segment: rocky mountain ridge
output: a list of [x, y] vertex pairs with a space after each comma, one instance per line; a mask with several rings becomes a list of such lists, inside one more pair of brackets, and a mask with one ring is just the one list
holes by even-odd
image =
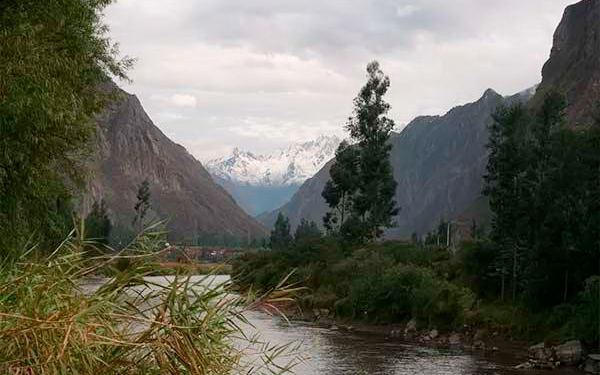
[[548, 91], [557, 90], [565, 95], [569, 106], [568, 111], [568, 118], [569, 124], [572, 128], [589, 123], [598, 111], [600, 92], [600, 0], [584, 0], [567, 7], [553, 37], [553, 45], [549, 58], [542, 68], [542, 81], [538, 88], [538, 92], [533, 101], [534, 105], [539, 105]]
[[299, 185], [311, 177], [328, 161], [334, 156], [337, 147], [341, 141], [338, 137], [322, 135], [314, 140], [293, 144], [289, 147], [265, 154], [258, 155], [235, 148], [230, 156], [209, 161], [206, 165], [209, 172], [217, 178], [235, 183], [256, 186], [269, 186], [273, 187]]
[[[527, 100], [535, 90], [529, 89], [515, 95], [505, 98], [489, 88], [478, 101], [454, 108], [442, 116], [421, 116], [414, 119], [399, 133], [392, 133], [390, 140], [392, 145], [391, 160], [395, 179], [398, 184], [395, 198], [401, 210], [396, 220], [398, 227], [388, 232], [389, 237], [406, 237], [415, 232], [422, 234], [429, 230], [442, 218], [451, 218], [464, 210], [480, 195], [487, 161], [487, 152], [485, 147], [488, 137], [487, 127], [492, 113], [500, 105], [509, 103], [516, 100]], [[329, 170], [332, 160], [312, 178], [304, 183], [292, 199], [278, 210], [260, 215], [258, 219], [266, 225], [271, 226], [280, 211], [289, 218], [293, 228], [304, 218], [320, 223], [328, 208], [321, 195], [324, 185], [329, 179]]]
[[137, 188], [144, 179], [150, 180], [152, 215], [155, 219], [166, 220], [170, 239], [174, 241], [193, 241], [197, 236], [214, 235], [244, 238], [263, 238], [267, 233], [266, 229], [242, 210], [225, 190], [214, 182], [205, 168], [181, 146], [170, 140], [154, 124], [135, 95], [128, 94], [111, 83], [105, 89], [118, 93], [118, 100], [107, 106], [98, 117], [97, 138], [97, 147], [89, 162], [91, 171], [88, 181], [88, 194], [83, 199], [82, 208], [85, 213], [93, 200], [106, 199], [113, 223], [122, 227], [129, 227], [134, 215]]
[[[515, 100], [529, 101], [531, 107], [539, 106], [546, 94], [551, 91], [558, 91], [566, 96], [568, 106], [567, 119], [570, 127], [587, 126], [598, 113], [600, 98], [600, 0], [583, 0], [566, 8], [563, 17], [554, 34], [554, 41], [550, 56], [542, 70], [542, 82], [536, 87], [504, 99], [489, 89], [479, 101], [455, 108], [443, 116], [426, 116], [415, 119], [399, 134], [392, 137], [392, 162], [398, 186], [396, 196], [398, 204], [402, 207], [398, 220], [399, 227], [395, 231], [396, 235], [406, 235], [414, 231], [422, 233], [433, 228], [440, 218], [454, 219], [466, 212], [485, 212], [486, 201], [480, 196], [487, 157], [485, 146], [488, 136], [486, 127], [492, 112], [498, 105], [510, 103]], [[293, 226], [303, 217], [319, 222], [327, 209], [320, 193], [325, 183], [329, 178], [328, 170], [330, 163], [304, 184], [290, 201], [279, 210], [261, 215], [259, 219], [266, 225], [272, 225], [275, 215], [280, 211], [289, 217]]]

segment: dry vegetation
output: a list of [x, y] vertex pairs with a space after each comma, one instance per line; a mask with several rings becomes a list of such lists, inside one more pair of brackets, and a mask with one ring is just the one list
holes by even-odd
[[[245, 335], [248, 323], [243, 315], [247, 310], [275, 301], [288, 301], [291, 290], [278, 289], [261, 296], [240, 296], [228, 292], [229, 284], [216, 285], [207, 281], [213, 276], [195, 277], [180, 274], [170, 278], [167, 284], [157, 284], [144, 277], [157, 270], [150, 254], [161, 248], [160, 233], [149, 230], [143, 233], [129, 246], [117, 255], [88, 256], [96, 247], [74, 231], [50, 256], [36, 259], [26, 254], [14, 262], [4, 264], [0, 273], [0, 373], [17, 374], [234, 374], [284, 373], [298, 361], [292, 345], [272, 346], [261, 341], [260, 337]], [[89, 288], [89, 281], [103, 269], [127, 258], [128, 266], [95, 288]]]

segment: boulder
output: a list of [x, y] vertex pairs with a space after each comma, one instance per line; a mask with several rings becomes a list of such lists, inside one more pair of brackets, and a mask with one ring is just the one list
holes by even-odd
[[560, 345], [553, 348], [557, 359], [561, 364], [570, 365], [574, 365], [579, 363], [583, 358], [583, 347], [580, 341], [576, 340], [573, 340]]
[[599, 374], [600, 372], [600, 354], [589, 354], [585, 362], [583, 367], [584, 371], [592, 373]]
[[462, 339], [460, 334], [456, 333], [452, 333], [454, 334], [451, 334], [448, 340], [449, 345], [450, 345], [454, 346], [459, 345], [462, 343]]
[[515, 365], [515, 369], [524, 370], [529, 370], [534, 369], [534, 364], [528, 361], [520, 364], [516, 366]]
[[438, 337], [439, 335], [438, 331], [434, 329], [435, 330], [430, 331], [428, 336], [430, 339], [434, 339]]
[[412, 332], [416, 332], [417, 328], [417, 323], [415, 319], [411, 319], [406, 325], [404, 333], [405, 335]]
[[544, 343], [543, 342], [529, 347], [528, 351], [529, 357], [535, 360], [542, 361], [547, 361], [551, 360], [553, 356], [553, 352], [551, 348], [546, 347]]

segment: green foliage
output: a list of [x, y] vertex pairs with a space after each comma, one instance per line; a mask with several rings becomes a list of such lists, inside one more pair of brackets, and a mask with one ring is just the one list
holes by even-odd
[[298, 242], [313, 241], [321, 239], [322, 234], [316, 223], [313, 221], [309, 221], [302, 219], [295, 232], [294, 237], [294, 241]]
[[564, 339], [580, 339], [584, 340], [589, 344], [598, 343], [600, 339], [600, 276], [595, 276], [586, 280], [585, 287], [578, 295], [576, 303], [576, 308], [568, 308], [565, 315], [567, 322], [563, 327], [562, 334]]
[[394, 122], [386, 116], [391, 106], [382, 99], [389, 87], [390, 81], [381, 70], [377, 62], [372, 62], [367, 66], [368, 80], [354, 100], [354, 111], [346, 126], [355, 145], [341, 144], [336, 153], [336, 160], [331, 169], [331, 180], [326, 185], [322, 194], [332, 211], [324, 217], [324, 224], [331, 233], [338, 232], [345, 239], [351, 242], [363, 242], [381, 237], [383, 233], [382, 228], [394, 226], [393, 218], [399, 211], [394, 200], [396, 185], [389, 160], [391, 148], [389, 141], [390, 133], [394, 126]]
[[595, 124], [575, 130], [565, 129], [564, 113], [566, 106], [564, 99], [556, 93], [548, 93], [538, 112], [532, 113], [522, 106], [500, 109], [490, 130], [490, 155], [485, 193], [489, 196], [493, 217], [491, 239], [499, 250], [496, 261], [502, 285], [510, 283], [513, 301], [519, 299], [534, 308], [545, 308], [571, 301], [582, 288], [586, 279], [597, 272], [599, 232], [600, 157], [597, 151], [600, 144], [600, 125]]
[[325, 228], [331, 233], [337, 233], [352, 213], [353, 196], [356, 192], [359, 184], [358, 177], [359, 159], [360, 155], [357, 147], [350, 146], [345, 140], [338, 147], [336, 151], [335, 162], [330, 169], [330, 175], [331, 179], [325, 185], [322, 195], [332, 211], [327, 213], [323, 219]]
[[102, 198], [99, 204], [98, 201], [94, 201], [91, 211], [85, 219], [86, 237], [94, 240], [101, 244], [108, 245], [112, 228], [112, 224], [108, 216], [108, 212], [105, 200]]
[[357, 141], [360, 151], [359, 174], [359, 183], [357, 193], [353, 205], [355, 214], [362, 219], [369, 230], [369, 239], [379, 238], [383, 233], [381, 228], [393, 226], [393, 218], [399, 211], [394, 200], [396, 186], [389, 157], [391, 149], [389, 142], [390, 133], [394, 126], [394, 122], [385, 116], [391, 107], [383, 98], [389, 88], [390, 82], [388, 77], [384, 75], [377, 62], [372, 62], [367, 67], [368, 81], [354, 101], [354, 117], [350, 118], [346, 127], [353, 140]]
[[5, 255], [31, 237], [50, 243], [57, 243], [63, 238], [71, 218], [70, 187], [81, 182], [83, 153], [89, 149], [88, 145], [94, 133], [93, 118], [110, 96], [102, 85], [110, 74], [123, 78], [132, 60], [118, 60], [118, 52], [107, 36], [107, 27], [101, 23], [100, 13], [112, 1], [106, 0], [41, 1], [25, 0], [7, 0], [0, 3], [0, 251]]
[[273, 229], [270, 235], [270, 243], [272, 248], [279, 248], [284, 247], [288, 245], [292, 242], [292, 237], [290, 231], [290, 226], [289, 219], [280, 212], [277, 218]]
[[439, 253], [403, 243], [386, 243], [353, 248], [349, 256], [335, 239], [325, 238], [319, 242], [295, 243], [284, 249], [244, 253], [233, 263], [233, 273], [241, 286], [267, 290], [275, 286], [280, 278], [292, 269], [297, 269], [290, 281], [298, 282], [310, 289], [301, 296], [301, 302], [308, 308], [325, 308], [335, 312], [339, 317], [381, 322], [394, 322], [405, 321], [415, 317], [424, 325], [447, 329], [459, 327], [465, 319], [465, 313], [473, 305], [474, 295], [467, 289], [449, 282], [434, 270], [442, 263], [448, 262], [447, 254], [440, 258]]
[[498, 250], [496, 245], [488, 241], [483, 241], [479, 242], [469, 243], [464, 244], [461, 255], [462, 257], [463, 272], [467, 283], [473, 291], [482, 297], [486, 296], [492, 298], [496, 297], [500, 292], [500, 283], [498, 278], [496, 269], [497, 265]]

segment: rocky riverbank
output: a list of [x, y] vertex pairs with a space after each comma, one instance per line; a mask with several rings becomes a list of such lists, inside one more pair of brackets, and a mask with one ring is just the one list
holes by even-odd
[[588, 354], [581, 342], [577, 340], [572, 340], [556, 346], [549, 346], [544, 343], [540, 343], [529, 347], [528, 352], [529, 357], [527, 361], [515, 367], [519, 369], [557, 369], [564, 366], [576, 366], [581, 370], [591, 373], [600, 373], [600, 354]]
[[392, 339], [396, 339], [425, 346], [489, 353], [498, 353], [509, 354], [516, 359], [515, 370], [545, 370], [576, 369], [590, 373], [600, 374], [600, 354], [589, 354], [580, 341], [574, 340], [555, 346], [547, 346], [543, 343], [528, 347], [526, 341], [504, 336], [497, 332], [489, 332], [483, 329], [465, 326], [460, 331], [444, 332], [433, 329], [421, 330], [414, 319], [405, 324], [385, 324], [381, 325], [352, 321], [345, 321], [334, 318], [328, 309], [314, 309], [309, 312], [292, 305], [278, 306], [278, 311], [284, 311], [288, 319], [308, 321], [334, 329], [360, 333], [386, 336]]

